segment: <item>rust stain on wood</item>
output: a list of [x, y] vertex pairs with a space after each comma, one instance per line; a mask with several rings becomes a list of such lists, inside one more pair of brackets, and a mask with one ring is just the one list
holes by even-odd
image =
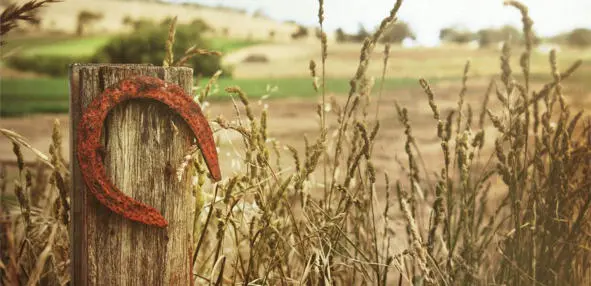
[[119, 104], [127, 100], [144, 98], [156, 100], [165, 104], [180, 115], [187, 123], [194, 134], [212, 178], [216, 181], [221, 180], [221, 172], [219, 166], [217, 153], [211, 129], [198, 104], [184, 92], [182, 88], [177, 85], [166, 82], [157, 78], [145, 76], [138, 76], [122, 80], [117, 84], [107, 89], [97, 98], [91, 102], [83, 114], [78, 127], [77, 150], [77, 158], [87, 187], [97, 199], [101, 203], [113, 211], [129, 219], [149, 225], [165, 227], [169, 224], [156, 209], [133, 199], [122, 192], [108, 179], [102, 160], [101, 132], [103, 128], [103, 124], [110, 110]]

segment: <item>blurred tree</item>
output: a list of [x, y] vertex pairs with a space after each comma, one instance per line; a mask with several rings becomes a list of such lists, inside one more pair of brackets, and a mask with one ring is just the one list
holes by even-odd
[[542, 37], [538, 36], [537, 33], [534, 32], [536, 31], [532, 31], [533, 41], [532, 41], [534, 46], [537, 46], [541, 44], [543, 40]]
[[255, 18], [266, 18], [268, 17], [265, 12], [262, 8], [260, 8], [254, 11], [252, 16]]
[[385, 30], [381, 39], [382, 42], [400, 43], [407, 38], [416, 39], [415, 35], [410, 28], [406, 22], [398, 21], [391, 25]]
[[[195, 29], [202, 32], [209, 32], [213, 31], [213, 28], [200, 18], [196, 18], [192, 20], [189, 25]], [[169, 23], [168, 21], [167, 26]]]
[[317, 39], [321, 39], [321, 30], [318, 26], [316, 29], [315, 27], [315, 36]]
[[495, 29], [482, 29], [477, 32], [478, 37], [479, 45], [482, 48], [487, 47], [491, 45], [502, 41], [502, 36], [501, 36], [499, 31]]
[[[121, 35], [114, 38], [93, 56], [92, 62], [125, 63], [148, 63], [156, 65], [161, 65], [165, 55], [165, 43], [167, 39], [169, 27], [164, 24], [159, 25], [153, 24], [146, 24], [136, 31], [130, 34]], [[191, 25], [177, 25], [173, 53], [177, 59], [184, 55], [186, 49], [194, 45], [202, 49], [208, 49], [208, 43], [202, 36], [206, 29], [202, 27]], [[197, 55], [187, 62], [187, 65], [193, 68], [196, 74], [204, 76], [210, 76], [221, 68], [221, 62], [219, 57], [211, 56]], [[224, 75], [230, 75], [232, 71], [224, 70]]]
[[577, 28], [572, 31], [566, 36], [566, 40], [569, 45], [577, 47], [587, 47], [591, 46], [591, 29], [583, 28]]
[[347, 40], [348, 35], [346, 34], [342, 28], [338, 28], [335, 32], [336, 41], [340, 43], [342, 42], [346, 42], [348, 39]]
[[478, 35], [474, 33], [467, 30], [460, 29], [451, 27], [440, 29], [439, 39], [443, 42], [451, 42], [461, 44], [465, 44], [470, 42], [478, 38]]
[[77, 28], [76, 33], [78, 36], [82, 36], [85, 32], [85, 30], [90, 23], [95, 22], [103, 18], [102, 14], [89, 11], [85, 10], [83, 10], [79, 12], [77, 19]]
[[514, 26], [506, 25], [500, 29], [500, 34], [502, 42], [503, 41], [509, 41], [514, 44], [521, 43], [523, 36], [522, 32]]
[[122, 24], [128, 26], [132, 26], [134, 22], [134, 20], [130, 17], [132, 16], [126, 15], [122, 20]]
[[142, 26], [150, 26], [154, 24], [153, 21], [151, 21], [147, 19], [142, 18], [137, 20], [132, 19], [130, 16], [125, 16], [122, 21], [123, 24], [132, 28], [133, 31], [141, 30]]
[[347, 37], [353, 41], [358, 42], [363, 42], [370, 34], [364, 26], [363, 24], [359, 23], [358, 26], [358, 33], [350, 37]]
[[293, 39], [297, 39], [305, 37], [309, 36], [308, 35], [308, 30], [305, 26], [299, 25], [298, 26], [297, 30], [293, 33], [291, 34], [291, 38]]
[[[523, 44], [524, 40], [523, 33], [515, 27], [508, 25], [506, 25], [497, 29], [492, 28], [479, 30], [477, 34], [480, 47], [488, 47], [488, 46], [506, 41], [514, 45]], [[540, 43], [540, 39], [534, 34], [534, 44]]]

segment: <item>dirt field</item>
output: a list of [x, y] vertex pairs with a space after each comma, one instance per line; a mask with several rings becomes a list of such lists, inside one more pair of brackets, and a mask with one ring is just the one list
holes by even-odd
[[[387, 77], [417, 79], [423, 77], [428, 79], [445, 78], [460, 78], [466, 62], [470, 60], [470, 77], [490, 77], [498, 74], [500, 70], [500, 50], [494, 48], [484, 49], [470, 49], [469, 47], [449, 45], [436, 48], [406, 48], [394, 45], [390, 50], [387, 72]], [[320, 72], [320, 44], [316, 42], [293, 42], [289, 43], [269, 43], [256, 45], [244, 48], [224, 56], [223, 63], [234, 67], [233, 76], [237, 78], [264, 78], [305, 77], [309, 76], [309, 62], [312, 58], [317, 64]], [[350, 78], [355, 72], [359, 62], [361, 43], [329, 43], [326, 70], [327, 77]], [[588, 64], [591, 60], [591, 49], [583, 50], [570, 49], [565, 47], [558, 53], [558, 65], [564, 69], [576, 60], [581, 59], [588, 62], [581, 69], [591, 70]], [[542, 49], [533, 51], [531, 61], [531, 75], [549, 75], [548, 51]], [[384, 48], [383, 44], [377, 44], [372, 54], [367, 74], [376, 78], [381, 77]], [[515, 73], [520, 73], [519, 60], [522, 48], [513, 47], [511, 62]], [[245, 62], [246, 58], [251, 55], [264, 56], [269, 61], [265, 62]]]
[[[401, 106], [408, 108], [412, 122], [413, 134], [417, 139], [426, 165], [430, 173], [438, 171], [441, 160], [441, 151], [439, 142], [436, 136], [436, 123], [433, 118], [424, 94], [420, 89], [416, 88], [384, 94], [380, 106], [379, 118], [381, 125], [373, 161], [378, 171], [386, 171], [395, 179], [403, 175], [397, 162], [407, 162], [404, 150], [405, 137], [397, 116], [394, 103], [396, 99]], [[268, 105], [269, 115], [268, 123], [269, 137], [279, 140], [281, 146], [292, 145], [303, 153], [304, 147], [303, 135], [307, 135], [311, 141], [317, 136], [319, 127], [315, 111], [316, 101], [301, 99], [277, 99], [263, 102], [254, 101], [252, 104], [255, 114], [259, 114], [264, 105]], [[51, 140], [51, 131], [53, 119], [58, 118], [61, 124], [61, 131], [65, 138], [69, 138], [69, 116], [65, 115], [38, 115], [21, 118], [0, 118], [0, 126], [13, 130], [26, 137], [35, 148], [47, 153]], [[232, 159], [240, 158], [235, 154], [241, 154], [239, 136], [231, 132], [220, 131], [216, 124], [211, 125], [218, 135], [218, 144], [221, 149], [219, 154], [222, 165], [222, 172], [228, 174], [233, 172]], [[438, 104], [442, 114], [446, 113], [457, 105], [457, 92], [460, 88], [454, 83], [443, 82], [433, 87], [438, 93]], [[212, 120], [220, 115], [229, 120], [238, 119], [233, 102], [213, 102], [204, 110]], [[475, 123], [480, 109], [482, 95], [486, 86], [482, 80], [476, 88], [470, 90], [475, 93], [467, 97], [467, 103], [471, 104], [475, 113]], [[4, 138], [0, 142], [0, 161], [13, 161], [12, 144]], [[35, 158], [32, 152], [25, 150], [24, 154], [26, 161], [33, 162]], [[336, 117], [330, 113], [329, 120], [334, 131], [336, 125]], [[373, 103], [369, 108], [372, 125], [376, 107]], [[69, 140], [64, 140], [64, 155], [69, 153]], [[285, 152], [286, 163], [291, 164], [290, 153]], [[488, 139], [494, 132], [494, 128], [487, 127]], [[338, 101], [344, 104], [345, 96], [337, 96]], [[243, 120], [245, 115], [241, 105], [239, 105]]]

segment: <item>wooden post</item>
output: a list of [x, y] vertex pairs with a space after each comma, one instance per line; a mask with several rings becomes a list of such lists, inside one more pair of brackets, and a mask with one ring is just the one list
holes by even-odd
[[71, 165], [72, 184], [71, 189], [72, 208], [71, 213], [71, 261], [73, 285], [192, 285], [192, 218], [194, 207], [190, 182], [185, 175], [180, 183], [176, 176], [176, 169], [182, 161], [193, 140], [192, 132], [182, 118], [173, 112], [165, 104], [148, 100], [133, 100], [120, 104], [112, 110], [104, 123], [102, 139], [105, 147], [104, 165], [111, 180], [125, 194], [157, 209], [169, 223], [167, 228], [160, 228], [131, 221], [113, 212], [99, 203], [86, 187], [76, 158], [77, 127], [86, 106], [106, 88], [125, 78], [138, 75], [152, 76], [180, 86], [190, 95], [192, 84], [192, 69], [183, 67], [160, 67], [144, 65], [73, 64], [70, 69]]

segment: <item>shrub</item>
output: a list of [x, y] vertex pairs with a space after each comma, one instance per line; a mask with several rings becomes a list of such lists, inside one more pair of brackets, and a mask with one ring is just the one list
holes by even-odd
[[398, 21], [391, 25], [384, 31], [383, 36], [381, 40], [383, 42], [387, 42], [401, 44], [404, 39], [408, 38], [415, 39], [415, 35], [410, 28], [407, 23]]
[[51, 76], [64, 76], [68, 74], [69, 66], [71, 63], [78, 62], [88, 62], [90, 59], [86, 57], [82, 57], [74, 58], [70, 56], [46, 55], [38, 55], [36, 56], [16, 56], [8, 57], [6, 60], [7, 65], [15, 69], [23, 71], [30, 71]]
[[[93, 56], [92, 61], [97, 62], [120, 63], [148, 63], [161, 66], [167, 49], [165, 43], [168, 36], [168, 27], [165, 23], [158, 25], [144, 23], [138, 30], [131, 34], [120, 35], [114, 38]], [[186, 49], [192, 46], [202, 49], [208, 49], [210, 44], [202, 37], [202, 33], [206, 30], [206, 25], [177, 25], [173, 54], [178, 56], [184, 54]], [[207, 76], [213, 75], [217, 70], [222, 69], [220, 58], [216, 56], [198, 55], [188, 61], [187, 65], [193, 68], [196, 74]], [[231, 75], [231, 71], [225, 69], [223, 75]]]
[[350, 41], [359, 42], [363, 42], [366, 38], [370, 36], [370, 34], [363, 24], [359, 23], [358, 26], [358, 30], [356, 34], [349, 37]]
[[263, 54], [249, 54], [243, 61], [243, 62], [258, 63], [264, 63], [269, 61], [269, 59]]
[[146, 26], [150, 26], [154, 25], [153, 21], [144, 18], [136, 19], [135, 20], [129, 16], [125, 16], [122, 22], [125, 26], [127, 26], [131, 27], [133, 31], [137, 31]]
[[[409, 38], [415, 39], [415, 36], [410, 28], [407, 23], [403, 22], [395, 22], [386, 28], [381, 35], [380, 42], [385, 43], [395, 43], [400, 44], [404, 39]], [[363, 24], [359, 23], [358, 25], [358, 29], [356, 34], [347, 34], [342, 28], [338, 28], [335, 32], [336, 40], [338, 42], [363, 42], [368, 37], [372, 36], [371, 32], [367, 30]]]
[[[483, 29], [478, 31], [474, 37], [478, 39], [480, 47], [488, 47], [488, 46], [506, 41], [513, 45], [525, 45], [526, 40], [522, 32], [518, 30], [512, 26], [506, 25], [498, 29]], [[531, 44], [535, 46], [539, 44], [541, 40], [532, 30], [531, 32]]]
[[439, 38], [442, 42], [451, 42], [455, 43], [462, 44], [468, 43], [477, 38], [477, 35], [469, 31], [452, 28], [445, 28], [440, 31]]
[[336, 41], [340, 43], [342, 42], [346, 42], [347, 40], [348, 35], [346, 34], [342, 28], [339, 28], [335, 31]]
[[567, 37], [567, 43], [570, 45], [577, 47], [587, 47], [591, 46], [591, 29], [582, 28], [578, 28], [569, 33]]
[[[200, 18], [194, 18], [190, 23], [191, 28], [202, 32], [209, 32], [213, 31], [213, 28]], [[162, 24], [168, 24], [167, 20], [166, 22]]]
[[90, 11], [82, 10], [84, 11], [79, 12], [77, 19], [77, 26], [76, 35], [78, 36], [82, 36], [85, 32], [86, 28], [92, 23], [97, 21], [103, 18], [103, 14], [97, 13]]
[[342, 28], [338, 28], [335, 32], [336, 41], [340, 43], [347, 42], [358, 42], [356, 43], [362, 42], [369, 36], [371, 35], [367, 29], [362, 25], [364, 24], [359, 23], [357, 33], [353, 34], [349, 34], [345, 32]]
[[297, 29], [295, 32], [291, 34], [291, 38], [295, 40], [296, 39], [298, 39], [309, 36], [308, 35], [308, 30], [305, 26], [299, 25], [298, 25]]

